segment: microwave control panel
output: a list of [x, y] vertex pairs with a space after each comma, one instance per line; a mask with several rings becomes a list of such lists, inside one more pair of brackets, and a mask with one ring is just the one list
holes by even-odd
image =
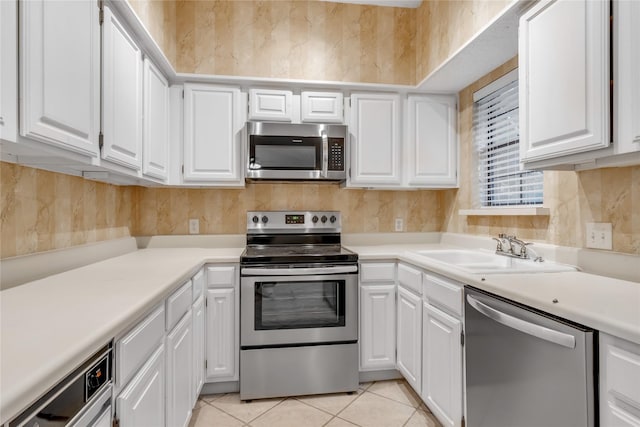
[[328, 168], [328, 170], [333, 171], [341, 171], [345, 170], [345, 160], [344, 139], [340, 138], [329, 138]]

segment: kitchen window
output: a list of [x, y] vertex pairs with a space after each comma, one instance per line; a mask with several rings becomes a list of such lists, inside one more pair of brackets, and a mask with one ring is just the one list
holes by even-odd
[[519, 160], [519, 119], [518, 96], [518, 75], [516, 69], [485, 87], [474, 93], [473, 123], [474, 149], [476, 160], [476, 199], [474, 204], [479, 207], [505, 207], [538, 206], [543, 203], [543, 174], [539, 171], [522, 170]]

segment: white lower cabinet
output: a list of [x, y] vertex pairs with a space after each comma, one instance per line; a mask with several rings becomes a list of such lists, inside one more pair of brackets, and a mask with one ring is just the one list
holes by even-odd
[[600, 373], [599, 389], [600, 409], [600, 427], [640, 427], [640, 345], [602, 333], [600, 333], [599, 353]]
[[218, 267], [208, 267], [207, 272], [208, 289], [206, 291], [206, 361], [205, 365], [206, 373], [205, 382], [216, 382], [239, 381], [239, 294], [237, 272], [236, 266], [222, 266]]
[[204, 298], [201, 294], [200, 296], [193, 305], [192, 311], [193, 315], [193, 358], [192, 405], [195, 405], [196, 402], [204, 383], [204, 366], [205, 354], [204, 350], [205, 346], [205, 307]]
[[167, 386], [166, 405], [166, 427], [184, 427], [188, 425], [191, 415], [193, 404], [192, 397], [193, 351], [193, 343], [192, 314], [190, 309], [167, 336], [166, 344], [167, 348], [166, 382]]
[[394, 369], [396, 365], [396, 288], [395, 283], [388, 284], [384, 281], [381, 285], [360, 285], [360, 370]]
[[422, 315], [421, 298], [417, 295], [401, 286], [398, 286], [397, 326], [397, 368], [417, 393], [420, 393], [421, 387], [421, 376], [422, 364], [421, 360], [422, 348], [421, 341]]
[[116, 413], [119, 419], [119, 425], [123, 427], [130, 426], [165, 426], [165, 347], [163, 342], [152, 355], [138, 373], [116, 399]]
[[444, 426], [460, 426], [462, 417], [462, 350], [461, 341], [462, 321], [450, 315], [424, 301], [423, 311], [422, 343], [423, 347], [422, 392], [421, 397]]

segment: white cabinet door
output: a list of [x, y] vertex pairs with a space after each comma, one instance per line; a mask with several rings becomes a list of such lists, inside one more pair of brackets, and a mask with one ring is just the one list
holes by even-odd
[[293, 104], [292, 102], [293, 96], [291, 91], [283, 90], [251, 89], [249, 92], [249, 120], [257, 120], [278, 121], [291, 122], [293, 119]]
[[343, 94], [338, 92], [313, 92], [303, 91], [301, 94], [301, 122], [331, 123], [343, 123], [344, 119], [343, 109], [344, 107]]
[[98, 139], [100, 124], [100, 34], [98, 1], [61, 1], [31, 0], [20, 2], [20, 59], [21, 63], [20, 84], [20, 134], [77, 153], [94, 157], [98, 155]]
[[422, 398], [443, 425], [451, 427], [461, 426], [463, 397], [462, 380], [462, 348], [460, 340], [462, 325], [461, 321], [424, 302], [423, 307], [423, 343]]
[[360, 370], [394, 369], [396, 365], [396, 285], [392, 284], [370, 285], [361, 285], [360, 290]]
[[193, 392], [192, 384], [193, 374], [193, 335], [192, 314], [189, 310], [187, 313], [171, 332], [167, 336], [167, 374], [166, 379], [167, 387], [166, 402], [167, 416], [166, 423], [167, 427], [186, 427], [190, 420], [193, 404], [192, 398]]
[[422, 351], [422, 305], [420, 297], [402, 287], [398, 287], [397, 322], [397, 368], [418, 394], [421, 389]]
[[113, 14], [109, 8], [104, 6], [103, 39], [103, 137], [102, 158], [126, 167], [136, 170], [140, 170], [142, 166], [142, 62], [142, 53], [135, 41]]
[[193, 392], [192, 397], [192, 405], [195, 405], [204, 383], [204, 376], [205, 370], [204, 366], [205, 356], [205, 311], [204, 296], [201, 294], [193, 305], [193, 377], [192, 388]]
[[610, 89], [609, 70], [609, 2], [586, 0], [565, 1], [561, 0], [545, 0], [536, 4], [520, 18], [519, 35], [519, 99], [521, 160], [525, 161], [540, 160], [607, 147], [610, 141], [609, 128], [609, 93]]
[[239, 340], [237, 336], [237, 327], [236, 314], [237, 310], [236, 297], [236, 292], [234, 288], [216, 288], [207, 290], [206, 329], [206, 380], [211, 381], [232, 381], [238, 379], [237, 363], [239, 354]]
[[167, 80], [154, 64], [148, 58], [144, 58], [144, 101], [143, 110], [144, 114], [143, 121], [143, 174], [163, 180], [168, 179], [169, 163], [169, 88]]
[[350, 160], [351, 168], [349, 184], [353, 186], [392, 186], [401, 184], [401, 125], [400, 96], [396, 94], [351, 94], [351, 115], [349, 128], [351, 136], [351, 156]]
[[0, 1], [0, 58], [3, 58], [0, 62], [0, 140], [15, 142], [17, 141], [17, 124], [18, 126], [17, 102], [17, 1]]
[[600, 332], [599, 340], [600, 384], [600, 427], [640, 426], [640, 376], [640, 345], [629, 342]]
[[165, 426], [165, 348], [163, 343], [152, 355], [140, 371], [116, 399], [116, 412], [119, 418], [119, 426], [124, 427], [153, 426]]
[[240, 90], [236, 88], [198, 84], [184, 84], [184, 181], [193, 182], [216, 183], [223, 185], [243, 185], [243, 172], [241, 166], [243, 115], [240, 106]]
[[640, 2], [629, 0], [613, 1], [614, 15], [614, 95], [615, 99], [614, 110], [614, 137], [616, 154], [640, 151], [640, 49], [638, 45], [640, 38]]
[[457, 186], [457, 170], [458, 160], [457, 156], [456, 99], [452, 96], [408, 96], [408, 102], [407, 133], [405, 141], [406, 163], [408, 167], [408, 182], [409, 186], [450, 187]]

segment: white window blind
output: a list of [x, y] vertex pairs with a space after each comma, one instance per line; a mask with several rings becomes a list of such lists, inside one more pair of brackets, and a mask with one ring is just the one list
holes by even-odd
[[518, 83], [517, 78], [474, 101], [473, 123], [474, 145], [477, 161], [477, 199], [476, 204], [482, 207], [501, 206], [541, 205], [543, 201], [543, 173], [538, 171], [521, 170], [519, 160], [519, 124], [518, 101]]

